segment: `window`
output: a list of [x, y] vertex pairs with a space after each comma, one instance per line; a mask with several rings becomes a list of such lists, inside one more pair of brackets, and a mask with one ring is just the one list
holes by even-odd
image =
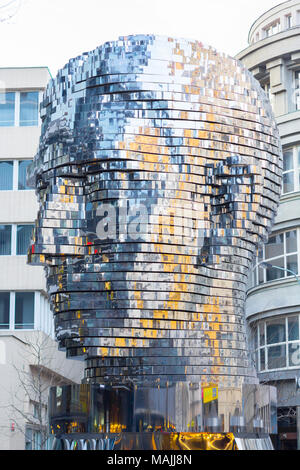
[[38, 419], [41, 413], [41, 409], [42, 405], [39, 403], [33, 402], [32, 404], [33, 414], [34, 418]]
[[54, 437], [52, 435], [48, 436], [47, 437], [44, 431], [42, 435], [41, 431], [37, 429], [33, 429], [29, 427], [26, 427], [25, 436], [25, 449], [28, 450], [50, 450], [52, 449], [53, 441]]
[[38, 126], [38, 114], [39, 96], [38, 92], [20, 92], [20, 126]]
[[34, 292], [16, 292], [15, 297], [15, 329], [34, 329]]
[[28, 167], [32, 162], [32, 160], [26, 160], [22, 161], [19, 161], [18, 164], [18, 190], [25, 190], [32, 189], [27, 185], [26, 176], [26, 172]]
[[0, 225], [0, 255], [11, 255], [12, 227], [11, 225]]
[[8, 329], [9, 327], [10, 306], [10, 293], [8, 292], [0, 292], [0, 329]]
[[295, 187], [294, 180], [294, 166], [293, 149], [288, 149], [290, 150], [286, 150], [283, 154], [283, 191], [284, 195], [286, 193], [293, 192]]
[[299, 70], [294, 73], [294, 87], [295, 93], [294, 97], [295, 101], [295, 108], [296, 110], [300, 110], [300, 72]]
[[291, 148], [285, 149], [283, 152], [283, 184], [282, 193], [285, 194], [293, 192], [300, 190], [300, 146], [296, 146]]
[[54, 339], [54, 333], [53, 316], [48, 302], [46, 298], [38, 292], [26, 291], [27, 292], [0, 291], [0, 330], [21, 330], [29, 329], [27, 330], [37, 329], [46, 333]]
[[16, 254], [19, 255], [26, 255], [31, 242], [31, 237], [34, 226], [32, 225], [17, 225], [17, 239]]
[[37, 126], [39, 118], [39, 91], [29, 91], [25, 92], [13, 91], [12, 92], [0, 93], [0, 126]]
[[13, 162], [11, 161], [0, 161], [0, 190], [12, 190], [13, 188]]
[[3, 190], [30, 190], [35, 189], [28, 186], [26, 179], [27, 179], [27, 170], [28, 166], [32, 163], [32, 160], [25, 160], [3, 161], [0, 160], [0, 191]]
[[25, 446], [26, 450], [42, 450], [42, 435], [40, 431], [35, 429], [26, 428], [26, 444]]
[[13, 92], [9, 92], [3, 93], [4, 92], [0, 93], [0, 126], [14, 126], [15, 124], [15, 93]]
[[269, 27], [264, 30], [265, 36], [266, 37], [267, 37], [271, 36], [272, 32], [271, 34], [272, 29], [273, 28]]
[[257, 369], [261, 372], [271, 370], [300, 367], [300, 352], [299, 315], [293, 315], [293, 316], [273, 318], [274, 319], [259, 322], [253, 329], [253, 349], [255, 353]]
[[31, 238], [34, 227], [34, 224], [27, 224], [17, 225], [0, 225], [0, 255], [26, 255], [29, 247], [31, 243]]
[[280, 32], [280, 20], [276, 20], [276, 21], [266, 27], [264, 30], [265, 37], [269, 37]]
[[285, 25], [286, 29], [288, 29], [292, 27], [292, 18], [291, 14], [287, 15], [285, 17]]
[[0, 329], [34, 329], [34, 316], [35, 292], [0, 292]]
[[284, 342], [286, 338], [285, 337], [285, 319], [274, 319], [276, 320], [267, 321], [266, 324], [266, 332], [267, 344], [271, 344]]
[[[289, 277], [292, 277], [298, 274], [299, 264], [299, 257], [298, 248], [300, 241], [300, 229], [293, 230], [271, 235], [268, 242], [259, 252], [253, 272], [253, 285], [261, 284], [266, 282]], [[262, 262], [266, 263], [270, 266], [260, 266]]]

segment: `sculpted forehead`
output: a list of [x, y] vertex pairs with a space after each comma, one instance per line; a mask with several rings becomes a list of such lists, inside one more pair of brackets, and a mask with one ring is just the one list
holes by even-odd
[[[211, 229], [229, 212], [233, 219], [241, 217], [256, 218], [258, 222], [254, 231], [260, 232], [262, 238], [270, 226], [277, 208], [281, 182], [281, 158], [278, 131], [266, 96], [253, 76], [237, 61], [195, 41], [149, 36], [132, 36], [105, 44], [90, 52], [71, 60], [48, 85], [41, 108], [42, 130], [38, 152], [32, 166], [31, 175], [38, 190], [42, 207], [38, 218], [63, 219], [67, 214], [61, 210], [71, 211], [76, 220], [95, 217], [95, 203], [113, 198], [133, 200], [146, 197], [148, 203], [156, 203], [160, 197], [178, 209], [178, 198], [182, 209], [191, 209], [192, 202], [201, 204], [196, 209], [200, 220], [206, 218], [205, 211], [216, 214], [211, 223]], [[68, 205], [70, 199], [60, 197], [66, 192], [77, 197]], [[87, 212], [86, 204], [93, 201], [94, 212]], [[54, 237], [50, 237], [49, 245], [53, 245]]]
[[[36, 172], [40, 173], [64, 164], [73, 163], [84, 163], [109, 156], [114, 151], [132, 150], [138, 152], [138, 142], [144, 145], [143, 151], [152, 154], [162, 153], [168, 157], [184, 153], [178, 146], [182, 141], [182, 137], [193, 139], [188, 142], [189, 147], [198, 149], [197, 155], [206, 158], [222, 159], [233, 154], [253, 156], [262, 160], [277, 161], [278, 137], [271, 109], [259, 85], [240, 63], [198, 42], [151, 36], [133, 36], [103, 45], [93, 51], [71, 60], [48, 86], [41, 110], [43, 122], [39, 152], [36, 158]], [[117, 145], [124, 141], [133, 141], [132, 145]], [[208, 149], [216, 149], [215, 155], [210, 154]], [[149, 136], [138, 140], [137, 135]]]

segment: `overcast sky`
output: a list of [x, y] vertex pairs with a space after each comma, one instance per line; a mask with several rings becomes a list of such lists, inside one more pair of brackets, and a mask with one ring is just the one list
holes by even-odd
[[[149, 34], [153, 33], [163, 35], [196, 39], [232, 56], [247, 46], [248, 32], [253, 22], [265, 11], [282, 2], [278, 0], [23, 0], [16, 17], [8, 23], [0, 23], [0, 67], [37, 66], [48, 66], [53, 76], [70, 58], [90, 50], [107, 41], [116, 39], [120, 36], [140, 33]], [[8, 1], [0, 0], [0, 6]]]

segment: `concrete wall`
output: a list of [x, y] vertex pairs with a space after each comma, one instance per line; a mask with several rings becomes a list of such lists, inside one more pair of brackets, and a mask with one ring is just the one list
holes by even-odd
[[294, 76], [294, 71], [299, 68], [300, 64], [299, 50], [300, 38], [300, 26], [261, 41], [251, 46], [237, 55], [237, 58], [243, 62], [246, 66], [261, 83], [269, 83], [272, 96], [272, 104], [275, 115], [278, 119], [278, 124], [281, 130], [281, 135], [285, 140], [283, 144], [294, 141], [296, 137], [299, 138], [299, 128], [298, 124], [299, 112], [296, 107]]
[[32, 223], [36, 218], [38, 209], [38, 205], [35, 193], [33, 190], [28, 190], [24, 191], [0, 191], [0, 219], [1, 223]]
[[18, 158], [23, 159], [32, 159], [36, 153], [40, 131], [40, 127], [0, 127], [0, 158], [5, 160], [10, 159]]
[[250, 44], [257, 41], [264, 39], [265, 35], [265, 29], [270, 25], [275, 22], [279, 20], [280, 22], [280, 30], [283, 31], [287, 29], [288, 25], [286, 18], [289, 14], [291, 17], [291, 26], [294, 27], [300, 24], [300, 4], [299, 0], [289, 0], [291, 1], [281, 2], [280, 4], [269, 10], [262, 15], [255, 21], [251, 27], [248, 39]]
[[0, 89], [13, 90], [18, 89], [25, 90], [38, 89], [43, 90], [51, 77], [48, 67], [27, 67], [21, 68], [12, 67], [8, 68], [0, 68]]
[[[78, 378], [83, 372], [83, 365], [80, 361], [66, 360], [64, 352], [59, 352], [55, 341], [43, 333], [35, 331], [8, 333], [0, 330], [0, 373], [1, 377], [0, 386], [0, 450], [22, 450], [25, 446], [25, 421], [34, 421], [32, 403], [38, 399], [34, 389], [41, 386], [42, 390], [42, 402], [47, 406], [48, 394], [48, 387], [58, 385], [62, 383], [78, 383]], [[38, 373], [40, 378], [37, 378]]]
[[[42, 341], [44, 345], [44, 356], [39, 365], [42, 366], [43, 379], [45, 388], [43, 401], [47, 402], [48, 386], [60, 383], [80, 382], [84, 373], [83, 364], [79, 361], [66, 359], [64, 352], [59, 352], [53, 333], [53, 319], [46, 296], [46, 282], [43, 267], [35, 267], [27, 265], [27, 256], [0, 256], [0, 291], [11, 292], [11, 300], [15, 291], [28, 291], [35, 292], [35, 317], [34, 321], [36, 330], [21, 330], [9, 329], [0, 331], [0, 450], [21, 450], [25, 448], [25, 424], [32, 419], [32, 411], [30, 401], [33, 397], [26, 396], [25, 391], [19, 376], [24, 372], [29, 379], [40, 370], [32, 366], [37, 363], [33, 347]], [[39, 208], [34, 190], [17, 190], [15, 183], [15, 190], [7, 191], [0, 191], [0, 224], [34, 224]], [[33, 159], [37, 149], [40, 132], [40, 127], [16, 127], [0, 127], [0, 160], [20, 160]], [[42, 91], [51, 77], [46, 66], [41, 68], [20, 68], [0, 69], [0, 91], [11, 90], [11, 91], [34, 90]], [[24, 411], [23, 417], [13, 412], [12, 405], [18, 394], [17, 406]], [[12, 307], [9, 316], [13, 317]], [[18, 165], [14, 164], [14, 173]], [[11, 319], [10, 326], [14, 324]]]

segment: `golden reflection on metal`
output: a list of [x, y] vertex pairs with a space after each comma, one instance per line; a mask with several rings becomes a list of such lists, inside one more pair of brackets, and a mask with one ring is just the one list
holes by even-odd
[[126, 433], [115, 437], [114, 446], [114, 450], [137, 450], [174, 451], [234, 451], [238, 450], [235, 440], [234, 434], [230, 433], [173, 433], [160, 432], [156, 433], [146, 434], [141, 433], [137, 434]]
[[[217, 406], [230, 408], [225, 417], [226, 429], [231, 430], [231, 417], [240, 418], [242, 400], [227, 406], [224, 400], [224, 388], [239, 388], [257, 383], [247, 340], [244, 308], [248, 276], [257, 247], [265, 243], [272, 227], [279, 203], [282, 179], [282, 153], [277, 125], [267, 96], [247, 69], [239, 62], [198, 41], [150, 35], [133, 35], [109, 42], [69, 61], [46, 88], [41, 106], [42, 129], [38, 151], [28, 174], [39, 198], [39, 209], [34, 238], [29, 254], [29, 263], [46, 265], [47, 285], [55, 321], [55, 332], [61, 350], [65, 350], [68, 357], [84, 356], [85, 364], [84, 384], [125, 388], [138, 387], [142, 403], [144, 388], [161, 388], [171, 400], [167, 406], [141, 403], [142, 412], [155, 411], [166, 430], [172, 425], [177, 431], [208, 430], [210, 426], [196, 427], [201, 399], [194, 390], [205, 391], [204, 415], [221, 422]], [[117, 418], [111, 416], [111, 432], [120, 431]], [[141, 419], [140, 431], [151, 424]], [[182, 384], [193, 384], [184, 394]], [[251, 417], [259, 418], [251, 405]], [[151, 426], [160, 425], [152, 416]], [[182, 399], [171, 393], [180, 390]]]
[[194, 433], [181, 433], [178, 435], [173, 437], [177, 447], [174, 446], [173, 451], [178, 449], [183, 450], [237, 450], [233, 434], [223, 434], [201, 433], [198, 434]]

